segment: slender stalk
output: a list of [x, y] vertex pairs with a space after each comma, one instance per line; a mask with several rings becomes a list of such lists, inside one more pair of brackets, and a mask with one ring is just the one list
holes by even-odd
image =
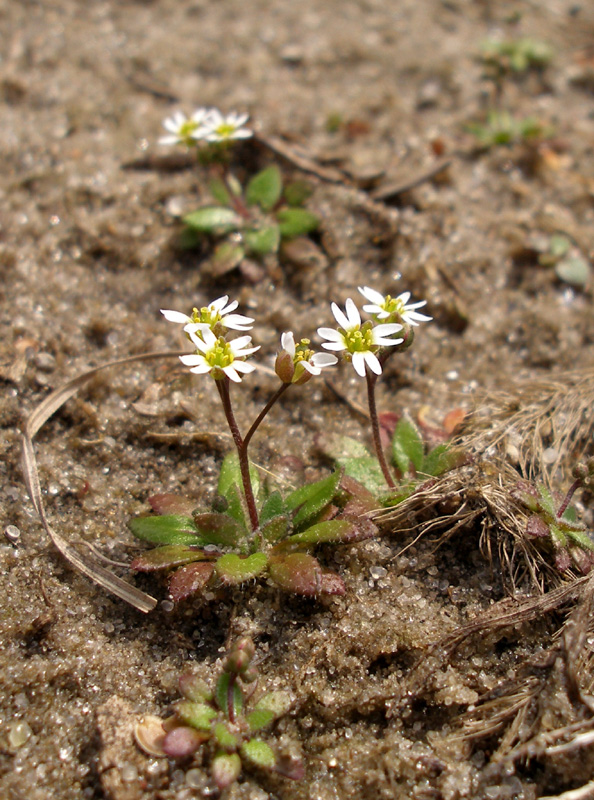
[[575, 492], [583, 482], [581, 478], [577, 478], [574, 482], [569, 489], [556, 514], [556, 519], [561, 519], [569, 504]]
[[216, 385], [220, 395], [225, 415], [237, 449], [240, 469], [242, 479], [244, 494], [249, 514], [252, 531], [256, 531], [259, 527], [259, 519], [251, 482], [251, 478], [249, 472], [249, 463], [247, 455], [247, 447], [244, 446], [244, 441], [239, 430], [232, 408], [229, 389], [229, 379], [225, 376], [223, 379], [215, 380]]
[[375, 448], [378, 460], [388, 487], [392, 489], [396, 487], [395, 483], [391, 475], [383, 450], [381, 443], [380, 430], [376, 404], [375, 399], [375, 385], [378, 377], [366, 370], [368, 404]]
[[283, 383], [276, 392], [272, 395], [251, 426], [243, 440], [243, 446], [247, 459], [247, 448], [252, 437], [265, 417], [274, 405], [291, 384], [289, 383]]

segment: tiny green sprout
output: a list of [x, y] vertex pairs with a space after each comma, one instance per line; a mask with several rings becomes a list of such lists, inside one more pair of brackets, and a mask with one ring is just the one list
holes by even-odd
[[288, 759], [280, 756], [267, 742], [260, 738], [260, 732], [288, 713], [292, 703], [290, 695], [282, 690], [260, 694], [255, 687], [259, 672], [254, 662], [255, 648], [251, 638], [244, 637], [237, 640], [228, 653], [213, 689], [192, 673], [184, 673], [179, 680], [179, 688], [184, 699], [175, 703], [173, 715], [156, 726], [154, 717], [149, 717], [136, 726], [135, 737], [138, 744], [147, 754], [180, 759], [192, 758], [202, 748], [209, 754], [211, 777], [218, 790], [223, 790], [238, 780], [244, 768], [254, 768], [277, 773], [297, 781], [304, 777], [304, 766], [299, 758]]
[[500, 146], [509, 146], [519, 143], [529, 144], [538, 143], [552, 136], [552, 130], [534, 117], [529, 117], [521, 119], [515, 119], [508, 111], [500, 111], [492, 109], [488, 112], [486, 122], [471, 122], [465, 127], [473, 135], [479, 148], [484, 149], [489, 149]]
[[528, 519], [525, 531], [526, 537], [545, 546], [553, 552], [556, 566], [562, 573], [569, 570], [573, 563], [582, 573], [587, 574], [594, 568], [594, 540], [587, 531], [585, 525], [578, 520], [576, 511], [571, 505], [571, 501], [578, 488], [594, 484], [594, 459], [590, 458], [586, 464], [577, 464], [573, 471], [574, 481], [564, 497], [559, 497], [542, 485], [536, 487], [526, 482], [519, 482], [514, 495], [532, 513]]
[[183, 238], [188, 247], [195, 247], [206, 235], [216, 242], [211, 262], [213, 274], [221, 275], [237, 266], [245, 256], [261, 258], [278, 251], [281, 242], [310, 234], [319, 227], [319, 217], [302, 206], [310, 193], [307, 186], [301, 182], [290, 183], [284, 188], [280, 170], [275, 164], [262, 170], [251, 178], [244, 190], [231, 175], [215, 177], [210, 184], [210, 193], [218, 204], [202, 207], [184, 217], [185, 231]]
[[490, 39], [482, 43], [481, 50], [481, 60], [485, 68], [485, 77], [499, 83], [506, 77], [510, 75], [522, 75], [531, 70], [544, 70], [551, 62], [554, 56], [554, 52], [550, 45], [542, 41], [526, 37], [513, 40], [500, 40]]

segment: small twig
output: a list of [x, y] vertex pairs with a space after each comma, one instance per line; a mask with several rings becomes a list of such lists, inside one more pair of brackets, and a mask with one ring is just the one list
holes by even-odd
[[394, 182], [379, 187], [375, 190], [369, 193], [373, 200], [385, 202], [417, 187], [431, 180], [449, 168], [452, 162], [451, 160], [446, 160], [438, 164], [426, 172], [415, 178], [408, 181], [399, 183]]

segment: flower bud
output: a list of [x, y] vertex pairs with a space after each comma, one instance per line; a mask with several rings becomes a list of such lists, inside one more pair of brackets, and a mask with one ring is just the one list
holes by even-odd
[[284, 383], [291, 383], [295, 372], [295, 368], [293, 358], [287, 351], [282, 350], [277, 356], [275, 364], [275, 371], [280, 380]]

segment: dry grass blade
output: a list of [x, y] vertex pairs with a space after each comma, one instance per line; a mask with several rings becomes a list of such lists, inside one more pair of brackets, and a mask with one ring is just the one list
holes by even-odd
[[160, 352], [139, 355], [113, 361], [80, 374], [48, 395], [31, 414], [25, 423], [22, 442], [22, 463], [25, 480], [29, 494], [46, 532], [54, 545], [64, 558], [76, 569], [105, 589], [144, 613], [151, 611], [157, 604], [156, 599], [132, 586], [99, 564], [82, 557], [75, 548], [64, 539], [49, 523], [43, 502], [33, 443], [35, 436], [47, 421], [73, 396], [96, 375], [110, 368], [124, 366], [142, 361], [178, 357], [182, 352]]

